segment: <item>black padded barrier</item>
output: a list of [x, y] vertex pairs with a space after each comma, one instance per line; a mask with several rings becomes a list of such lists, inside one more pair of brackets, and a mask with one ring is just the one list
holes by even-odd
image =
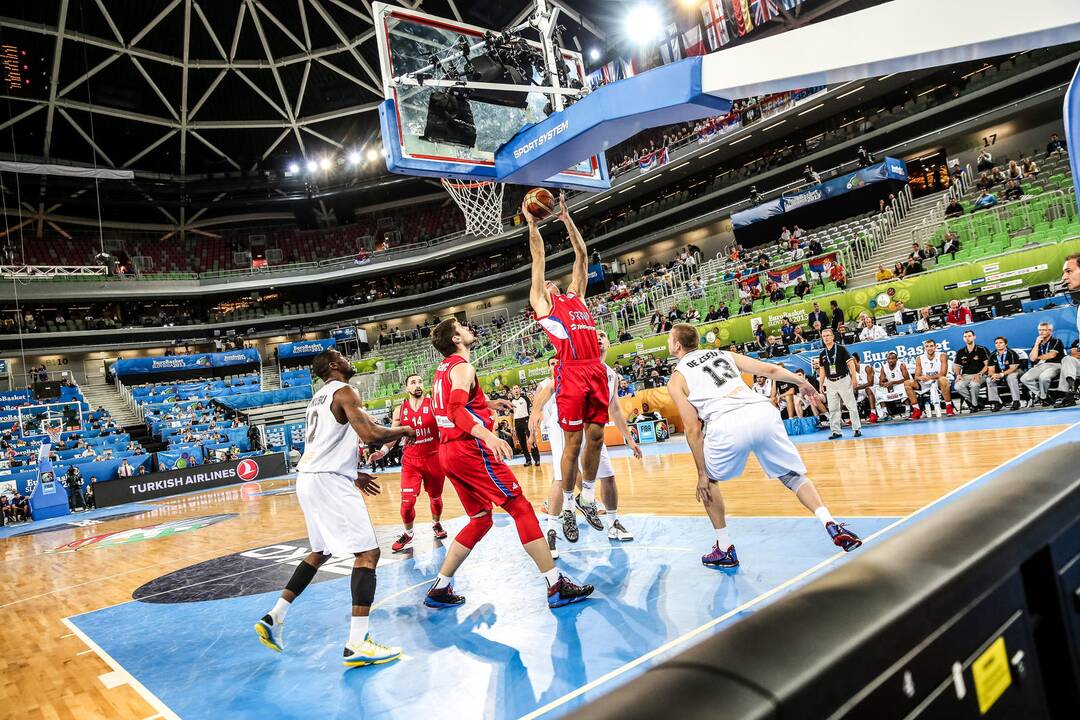
[[898, 718], [1001, 719], [1080, 718], [1080, 443], [1069, 442], [1041, 451], [978, 487], [963, 493], [885, 540], [862, 547], [856, 557], [577, 711], [570, 717], [590, 720], [594, 718], [721, 718], [731, 720], [842, 718]]

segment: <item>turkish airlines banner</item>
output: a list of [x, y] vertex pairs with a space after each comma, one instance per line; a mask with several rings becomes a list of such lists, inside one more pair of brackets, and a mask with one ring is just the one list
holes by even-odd
[[279, 452], [271, 454], [225, 462], [189, 467], [151, 474], [98, 482], [93, 485], [96, 507], [107, 507], [137, 501], [147, 500], [220, 487], [237, 483], [277, 477], [287, 474], [285, 455]]

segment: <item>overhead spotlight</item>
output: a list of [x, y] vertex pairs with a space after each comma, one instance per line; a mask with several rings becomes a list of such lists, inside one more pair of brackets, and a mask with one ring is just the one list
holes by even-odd
[[293, 162], [288, 165], [288, 172], [294, 175], [300, 172], [300, 166], [295, 162]]
[[309, 160], [306, 165], [307, 172], [312, 174], [317, 172], [319, 166], [317, 162], [313, 160]]
[[319, 162], [319, 168], [323, 170], [323, 171], [327, 171], [331, 168], [332, 164], [331, 160], [327, 157], [323, 157]]
[[600, 50], [594, 47], [589, 50], [589, 58], [594, 61], [599, 60], [601, 56]]
[[700, 0], [680, 0], [681, 5], [686, 8], [696, 8], [700, 4]]
[[358, 165], [361, 161], [361, 156], [359, 152], [354, 150], [349, 153], [348, 158], [349, 164], [354, 165]]
[[366, 157], [369, 162], [373, 162], [378, 159], [380, 155], [379, 151], [374, 148], [369, 148], [366, 154]]
[[634, 6], [628, 13], [624, 22], [624, 26], [627, 37], [637, 44], [642, 45], [658, 38], [661, 26], [661, 19], [657, 9], [653, 6], [645, 3]]

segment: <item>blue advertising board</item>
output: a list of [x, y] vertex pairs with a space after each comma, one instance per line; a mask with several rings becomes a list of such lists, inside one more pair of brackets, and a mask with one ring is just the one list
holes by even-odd
[[113, 366], [114, 373], [119, 376], [172, 372], [208, 368], [237, 366], [260, 363], [260, 355], [255, 348], [215, 353], [202, 353], [182, 355], [120, 359]]
[[308, 340], [291, 343], [284, 343], [277, 346], [277, 352], [279, 360], [293, 358], [314, 356], [326, 350], [336, 347], [337, 341], [331, 337], [324, 339]]

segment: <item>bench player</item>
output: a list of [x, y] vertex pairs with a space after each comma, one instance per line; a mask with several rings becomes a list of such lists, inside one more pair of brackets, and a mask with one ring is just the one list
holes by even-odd
[[513, 518], [522, 545], [546, 580], [549, 607], [558, 607], [586, 599], [593, 591], [592, 585], [578, 585], [557, 570], [533, 509], [505, 461], [513, 457], [512, 447], [492, 433], [493, 421], [491, 409], [470, 362], [471, 349], [477, 339], [471, 330], [451, 318], [440, 322], [432, 333], [432, 344], [446, 358], [436, 369], [432, 392], [432, 399], [439, 431], [439, 449], [443, 466], [470, 520], [452, 541], [436, 580], [423, 600], [428, 607], [443, 608], [463, 604], [466, 598], [455, 593], [451, 584], [454, 575], [474, 547], [492, 527], [491, 506], [498, 505]]
[[918, 399], [913, 389], [909, 385], [910, 376], [906, 364], [899, 362], [897, 351], [888, 351], [886, 358], [886, 362], [882, 364], [878, 374], [878, 380], [875, 391], [877, 398], [878, 418], [881, 422], [888, 419], [889, 405], [901, 404], [906, 399], [910, 405], [913, 413], [918, 407]]
[[[528, 224], [531, 267], [530, 303], [538, 321], [555, 349], [558, 363], [554, 380], [559, 425], [563, 432], [564, 448], [560, 459], [562, 483], [554, 483], [549, 498], [549, 531], [556, 528], [561, 513], [564, 538], [575, 543], [579, 535], [573, 504], [580, 455], [582, 483], [595, 483], [609, 404], [607, 371], [603, 365], [594, 320], [584, 301], [587, 282], [587, 249], [580, 233], [565, 206], [565, 198], [560, 194], [557, 217], [564, 225], [575, 253], [571, 279], [565, 295], [554, 282], [545, 282], [545, 248], [536, 222], [523, 201], [522, 212]], [[591, 514], [596, 516], [596, 507], [591, 507]]]
[[313, 397], [308, 406], [305, 449], [298, 466], [296, 494], [305, 518], [312, 552], [299, 564], [274, 607], [255, 624], [255, 630], [264, 645], [278, 652], [283, 650], [283, 625], [288, 608], [313, 579], [319, 567], [332, 556], [354, 556], [351, 587], [352, 609], [349, 637], [343, 652], [343, 664], [348, 667], [387, 663], [401, 656], [401, 649], [376, 643], [368, 634], [369, 615], [376, 588], [376, 566], [381, 553], [362, 494], [376, 495], [380, 491], [373, 476], [357, 472], [357, 458], [360, 439], [368, 444], [394, 441], [415, 436], [413, 427], [385, 428], [375, 424], [363, 409], [359, 394], [348, 382], [355, 372], [350, 362], [337, 351], [330, 349], [315, 356], [311, 372], [324, 381], [324, 385]]
[[[537, 427], [542, 422], [548, 431], [551, 445], [553, 482], [561, 487], [561, 458], [563, 441], [559, 431], [557, 404], [555, 400], [553, 380], [546, 380], [537, 387], [529, 422], [530, 437], [538, 438]], [[634, 538], [617, 517], [618, 494], [614, 471], [606, 445], [602, 445], [598, 464], [597, 477], [600, 484], [602, 500], [605, 506], [609, 540], [630, 541]], [[641, 459], [642, 455], [641, 448], [631, 435], [623, 412], [618, 402], [617, 391], [619, 376], [613, 369], [607, 366], [609, 394], [609, 414], [636, 458]], [[604, 528], [595, 509], [595, 485], [586, 485], [583, 479], [582, 491], [576, 498], [577, 505], [584, 513], [589, 524], [599, 531]], [[552, 528], [547, 531], [547, 540], [553, 557], [557, 558], [556, 531]], [[611, 344], [606, 332], [602, 330], [598, 334], [601, 350], [605, 355]], [[554, 378], [557, 360], [553, 358], [548, 361]]]
[[694, 326], [680, 323], [673, 327], [668, 338], [669, 353], [679, 359], [667, 387], [680, 413], [698, 474], [697, 499], [703, 503], [716, 533], [716, 542], [710, 552], [702, 557], [703, 564], [729, 570], [739, 566], [734, 546], [727, 533], [724, 503], [717, 482], [741, 476], [748, 455], [752, 450], [767, 476], [778, 478], [823, 524], [834, 544], [849, 552], [862, 544], [857, 535], [835, 521], [823, 503], [813, 483], [806, 476], [806, 469], [798, 452], [788, 437], [779, 414], [766, 397], [753, 392], [745, 383], [740, 373], [768, 377], [775, 381], [797, 385], [801, 394], [811, 397], [818, 394], [807, 381], [779, 366], [759, 361], [740, 354], [714, 349], [699, 349], [699, 334]]
[[[406, 377], [405, 389], [408, 397], [395, 409], [391, 427], [410, 426], [415, 430], [415, 439], [404, 448], [401, 468], [401, 503], [400, 512], [404, 527], [403, 533], [392, 545], [392, 552], [402, 552], [412, 544], [416, 502], [422, 487], [428, 493], [434, 538], [438, 540], [446, 539], [447, 535], [440, 522], [443, 505], [442, 494], [445, 477], [439, 457], [438, 431], [430, 397], [425, 396], [423, 378], [418, 373]], [[396, 441], [387, 444], [371, 455], [370, 462], [375, 462], [387, 455], [396, 446]]]
[[935, 397], [934, 385], [937, 384], [937, 393], [945, 402], [946, 414], [950, 416], [955, 414], [951, 398], [950, 384], [947, 376], [948, 372], [948, 362], [943, 353], [938, 353], [936, 342], [932, 339], [923, 340], [924, 353], [916, 358], [914, 377], [907, 381], [907, 386], [913, 390], [917, 397], [917, 401], [914, 405], [910, 417], [911, 421], [921, 419], [922, 413], [920, 405], [922, 399], [918, 397], [929, 393], [933, 402]]

